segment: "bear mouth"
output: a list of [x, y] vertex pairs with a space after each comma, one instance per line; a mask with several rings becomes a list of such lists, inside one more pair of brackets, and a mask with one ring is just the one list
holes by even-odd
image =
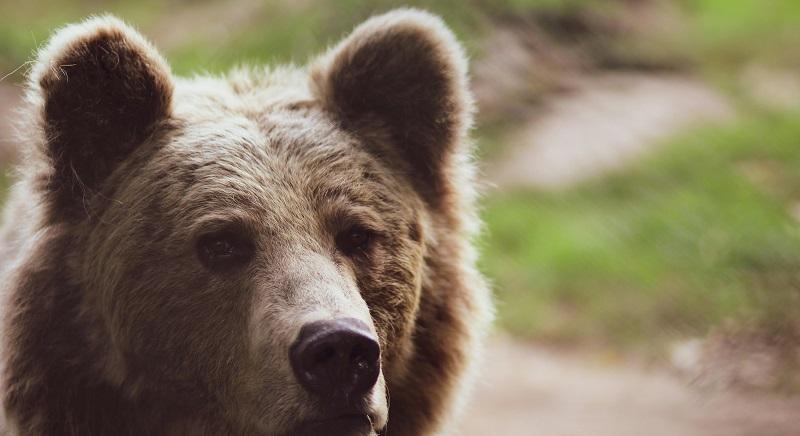
[[329, 418], [315, 419], [302, 423], [293, 431], [290, 432], [285, 436], [373, 436], [379, 433], [373, 428], [372, 419], [368, 414], [345, 414]]

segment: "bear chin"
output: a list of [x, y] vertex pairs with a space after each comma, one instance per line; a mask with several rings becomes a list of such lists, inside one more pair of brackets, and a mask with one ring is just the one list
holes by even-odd
[[372, 421], [368, 415], [363, 415], [353, 414], [318, 420], [309, 421], [301, 424], [283, 436], [319, 436], [323, 435], [330, 436], [375, 436], [379, 433], [373, 428]]

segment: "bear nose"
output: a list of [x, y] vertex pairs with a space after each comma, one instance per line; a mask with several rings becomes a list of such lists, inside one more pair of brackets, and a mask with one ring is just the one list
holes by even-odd
[[330, 321], [319, 321], [308, 324], [302, 327], [298, 337], [290, 349], [290, 362], [296, 377], [302, 386], [309, 391], [324, 397], [347, 399], [365, 394], [376, 384], [380, 370], [380, 348], [378, 342], [365, 323], [353, 318], [343, 318]]

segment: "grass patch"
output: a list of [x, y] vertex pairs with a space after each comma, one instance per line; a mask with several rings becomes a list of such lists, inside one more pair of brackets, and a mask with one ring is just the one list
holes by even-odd
[[168, 54], [175, 71], [183, 75], [193, 72], [199, 67], [213, 73], [222, 72], [239, 63], [303, 63], [310, 57], [322, 51], [348, 33], [352, 28], [371, 16], [399, 7], [416, 7], [426, 9], [442, 16], [472, 51], [477, 37], [482, 33], [482, 10], [473, 3], [465, 4], [456, 0], [414, 0], [403, 2], [392, 0], [343, 0], [336, 3], [313, 1], [301, 6], [271, 0], [261, 9], [257, 16], [240, 28], [232, 29], [226, 38], [213, 41], [196, 40], [176, 48]]
[[800, 42], [800, 2], [792, 0], [777, 0], [769, 2], [768, 7], [762, 0], [738, 0], [733, 2], [724, 0], [682, 0], [680, 3], [690, 19], [688, 29], [683, 38], [683, 44], [686, 50], [692, 52], [704, 62], [716, 64], [720, 68], [730, 67], [754, 61], [800, 65], [800, 54], [795, 49]]
[[[465, 3], [457, 0], [344, 0], [336, 2], [311, 1], [298, 4], [274, 0], [266, 0], [262, 6], [255, 9], [252, 16], [218, 34], [208, 37], [194, 28], [185, 29], [185, 37], [166, 52], [176, 74], [190, 74], [199, 70], [215, 73], [222, 72], [241, 62], [266, 63], [303, 62], [346, 34], [355, 26], [370, 16], [399, 7], [414, 7], [423, 8], [441, 15], [470, 48], [482, 33], [486, 10], [509, 7], [474, 1]], [[0, 3], [0, 72], [5, 75], [32, 58], [35, 50], [45, 42], [56, 29], [66, 24], [79, 21], [90, 15], [113, 13], [140, 29], [151, 38], [158, 39], [157, 29], [175, 15], [221, 2], [213, 0], [194, 3], [186, 1], [158, 2], [154, 0], [120, 1], [102, 5], [90, 0], [65, 1], [61, 0], [38, 0], [27, 3]], [[202, 26], [213, 17], [200, 16], [193, 25]], [[6, 80], [20, 80], [23, 76], [20, 72]]]
[[2, 207], [7, 196], [10, 188], [11, 182], [9, 175], [7, 173], [7, 169], [0, 166], [0, 212], [2, 211]]
[[[165, 3], [154, 0], [120, 1], [103, 4], [90, 0], [34, 0], [21, 2], [0, 2], [0, 77], [3, 77], [33, 58], [36, 49], [46, 42], [55, 30], [64, 25], [82, 20], [90, 15], [112, 13], [139, 27], [146, 27], [165, 11]], [[5, 79], [7, 81], [20, 81], [27, 69], [21, 67], [18, 72]]]
[[780, 115], [760, 115], [727, 129], [699, 131], [685, 136], [651, 158], [620, 174], [558, 194], [519, 191], [488, 200], [484, 215], [488, 227], [482, 268], [496, 283], [501, 325], [515, 333], [557, 342], [598, 341], [624, 347], [662, 341], [677, 336], [700, 335], [727, 319], [748, 319], [776, 332], [800, 317], [800, 226], [791, 211], [800, 203], [800, 113]]
[[[470, 53], [478, 55], [479, 41], [493, 24], [490, 18], [521, 14], [550, 13], [568, 14], [587, 10], [591, 14], [613, 14], [622, 1], [582, 0], [473, 0], [469, 1], [447, 0], [344, 0], [336, 2], [309, 1], [298, 4], [273, 0], [268, 0], [244, 21], [228, 28], [223, 34], [206, 37], [195, 29], [185, 29], [187, 37], [167, 52], [176, 72], [186, 74], [201, 68], [211, 72], [221, 72], [240, 62], [301, 62], [336, 40], [369, 16], [399, 7], [420, 7], [441, 15], [465, 43]], [[662, 55], [679, 59], [693, 59], [702, 67], [727, 68], [754, 60], [775, 60], [792, 65], [800, 65], [800, 54], [794, 49], [800, 42], [800, 3], [793, 0], [773, 0], [767, 8], [758, 0], [727, 1], [723, 0], [682, 0], [677, 3], [681, 15], [677, 27], [666, 33], [657, 32], [620, 41], [621, 56], [657, 57]], [[119, 1], [101, 5], [91, 0], [37, 0], [29, 2], [3, 2], [0, 9], [0, 72], [8, 73], [30, 59], [34, 50], [48, 38], [54, 29], [93, 14], [114, 13], [140, 28], [151, 37], [159, 37], [149, 32], [178, 14], [199, 9], [220, 1], [211, 0], [195, 3], [186, 1], [158, 2], [154, 0]], [[195, 26], [203, 26], [214, 17], [201, 17]], [[16, 75], [11, 79], [18, 80], [23, 76]]]

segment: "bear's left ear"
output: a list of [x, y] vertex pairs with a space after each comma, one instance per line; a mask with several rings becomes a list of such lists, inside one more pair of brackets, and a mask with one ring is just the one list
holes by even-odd
[[396, 159], [408, 173], [410, 180], [427, 201], [437, 203], [445, 189], [449, 166], [457, 154], [468, 152], [461, 149], [472, 120], [472, 100], [468, 89], [466, 59], [453, 34], [438, 17], [417, 10], [399, 10], [369, 19], [316, 63], [311, 70], [312, 91], [322, 104], [338, 118], [347, 130], [368, 134], [377, 131], [388, 133], [391, 144], [391, 150], [380, 150], [380, 154]]
[[88, 191], [97, 190], [114, 169], [151, 135], [156, 127], [169, 116], [173, 87], [171, 74], [168, 66], [155, 49], [137, 32], [119, 20], [107, 16], [94, 18], [60, 29], [39, 53], [37, 62], [29, 77], [30, 97], [39, 106], [40, 124], [45, 135], [44, 152], [53, 167], [53, 176], [48, 179], [48, 189], [59, 203], [56, 207], [68, 209], [81, 201]]

